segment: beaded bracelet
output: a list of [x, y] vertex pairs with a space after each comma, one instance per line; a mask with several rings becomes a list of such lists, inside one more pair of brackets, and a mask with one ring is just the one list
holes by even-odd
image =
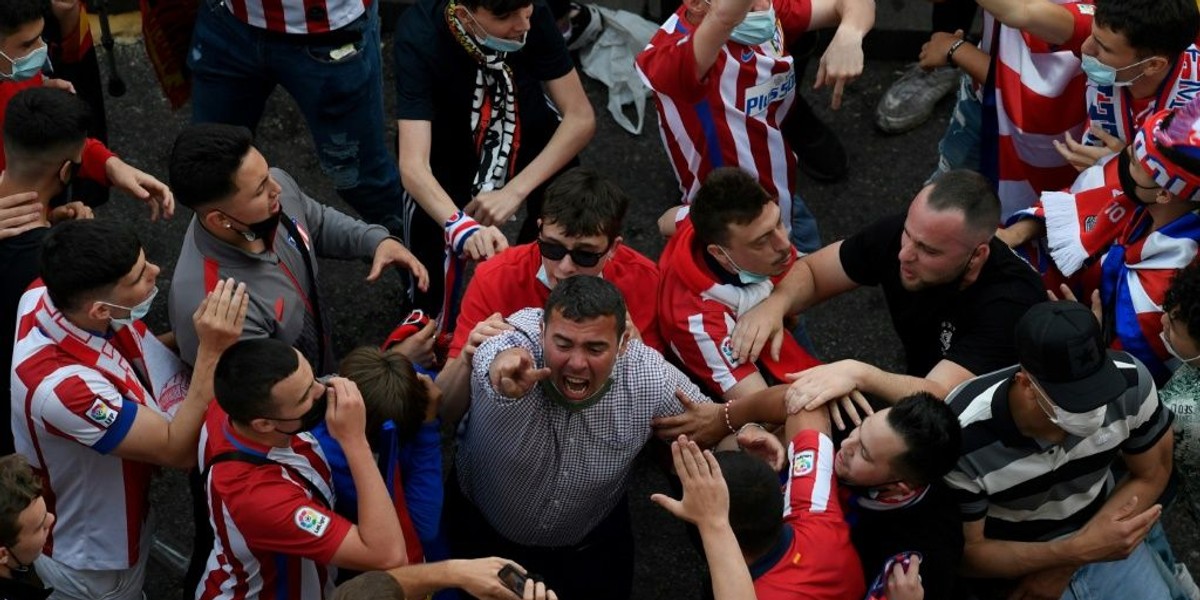
[[738, 430], [733, 427], [731, 422], [730, 415], [730, 408], [734, 401], [731, 399], [725, 402], [724, 411], [724, 417], [727, 427], [731, 433], [736, 434], [738, 433]]

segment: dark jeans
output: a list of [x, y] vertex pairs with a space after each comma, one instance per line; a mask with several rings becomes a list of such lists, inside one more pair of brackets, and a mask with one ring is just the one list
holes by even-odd
[[[377, 13], [379, 2], [372, 2], [368, 12], [357, 20], [335, 31], [339, 39], [279, 35], [241, 23], [219, 0], [209, 0], [200, 6], [187, 63], [193, 74], [193, 121], [229, 123], [254, 129], [263, 114], [265, 102], [276, 86], [282, 86], [297, 104], [308, 125], [322, 170], [332, 181], [340, 196], [368, 222], [382, 224], [398, 236], [401, 229], [401, 190], [397, 165], [385, 142], [379, 21]], [[347, 44], [353, 44], [354, 51], [344, 56]]]
[[452, 555], [457, 558], [478, 558], [496, 556], [516, 561], [531, 573], [539, 575], [560, 598], [574, 600], [623, 600], [631, 597], [634, 557], [633, 539], [627, 499], [623, 499], [614, 510], [577, 545], [562, 547], [527, 546], [510, 541], [494, 530], [472, 502], [463, 495], [457, 483], [457, 475], [452, 472], [446, 486], [445, 507], [443, 514], [443, 529], [449, 537]]

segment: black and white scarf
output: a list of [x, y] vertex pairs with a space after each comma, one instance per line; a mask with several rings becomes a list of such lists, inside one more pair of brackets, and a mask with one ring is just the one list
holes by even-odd
[[479, 163], [473, 180], [472, 193], [476, 194], [501, 188], [513, 173], [516, 155], [520, 145], [520, 130], [517, 116], [518, 110], [515, 81], [511, 68], [505, 62], [508, 53], [497, 51], [481, 46], [459, 21], [455, 14], [458, 3], [453, 0], [447, 4], [446, 19], [452, 33], [467, 52], [479, 65], [476, 76], [474, 97], [472, 103], [471, 125], [479, 158]]

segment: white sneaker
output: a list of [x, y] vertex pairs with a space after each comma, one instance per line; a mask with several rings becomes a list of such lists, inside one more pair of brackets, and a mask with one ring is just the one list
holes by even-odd
[[945, 96], [955, 89], [962, 73], [954, 66], [945, 66], [926, 71], [913, 63], [903, 75], [890, 86], [881, 99], [876, 110], [876, 125], [883, 132], [896, 134], [908, 131], [917, 127], [929, 119], [937, 103]]

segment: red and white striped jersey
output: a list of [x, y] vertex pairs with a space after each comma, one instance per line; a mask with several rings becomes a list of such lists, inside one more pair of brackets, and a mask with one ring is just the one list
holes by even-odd
[[779, 129], [794, 99], [797, 77], [793, 67], [793, 59], [786, 51], [786, 41], [806, 31], [811, 17], [811, 6], [807, 0], [776, 0], [774, 4], [778, 18], [775, 38], [756, 47], [729, 41], [723, 46], [707, 76], [697, 80], [692, 34], [696, 28], [685, 19], [686, 5], [667, 19], [635, 61], [646, 86], [654, 90], [662, 138], [680, 186], [683, 204], [690, 203], [709, 171], [722, 166], [736, 166], [756, 175], [766, 191], [780, 200], [782, 220], [790, 226], [791, 200], [796, 188], [796, 158]]
[[1032, 206], [1042, 191], [1058, 190], [1069, 186], [1078, 173], [1055, 149], [1052, 142], [1063, 138], [1067, 133], [1079, 140], [1087, 117], [1086, 94], [1086, 77], [1081, 71], [1080, 47], [1091, 31], [1092, 5], [1072, 1], [1054, 0], [1070, 10], [1075, 17], [1075, 29], [1072, 38], [1060, 45], [1052, 45], [1020, 30], [999, 24], [990, 13], [985, 13], [982, 49], [987, 53], [998, 52], [994, 65], [997, 129], [997, 165], [984, 165], [985, 170], [997, 169], [1003, 221], [1014, 212]]
[[215, 541], [195, 596], [199, 600], [321, 600], [332, 595], [337, 570], [329, 564], [353, 525], [311, 494], [307, 485], [297, 477], [306, 477], [330, 502], [334, 502], [331, 470], [314, 437], [307, 433], [292, 436], [290, 448], [269, 447], [243, 438], [233, 428], [226, 413], [214, 402], [209, 407], [199, 444], [199, 468], [203, 470], [213, 456], [235, 450], [263, 456], [283, 465], [259, 465], [237, 460], [214, 464], [204, 485]]
[[[730, 336], [739, 316], [766, 298], [774, 287], [772, 280], [741, 286], [719, 281], [705, 263], [701, 249], [695, 247], [694, 229], [689, 217], [676, 222], [677, 230], [660, 257], [659, 325], [663, 340], [678, 359], [676, 363], [710, 394], [722, 396], [744, 379], [760, 372], [758, 364], [746, 362], [738, 363], [732, 359], [733, 350]], [[768, 380], [785, 381], [785, 374], [801, 371], [821, 363], [810, 355], [790, 336], [784, 336], [779, 361], [774, 361], [765, 351], [758, 362], [767, 372], [762, 374]]]
[[151, 379], [143, 367], [143, 346], [152, 335], [140, 321], [108, 337], [76, 327], [54, 306], [40, 281], [33, 284], [20, 299], [11, 381], [11, 423], [16, 451], [26, 456], [43, 482], [47, 509], [58, 516], [43, 551], [55, 560], [74, 569], [125, 570], [136, 564], [148, 510], [148, 488], [154, 466], [109, 455], [126, 438], [139, 410], [153, 410], [165, 416], [142, 383]]
[[278, 33], [297, 34], [317, 34], [339, 29], [361, 17], [370, 6], [372, 0], [225, 0], [225, 4], [235, 17], [248, 25]]

